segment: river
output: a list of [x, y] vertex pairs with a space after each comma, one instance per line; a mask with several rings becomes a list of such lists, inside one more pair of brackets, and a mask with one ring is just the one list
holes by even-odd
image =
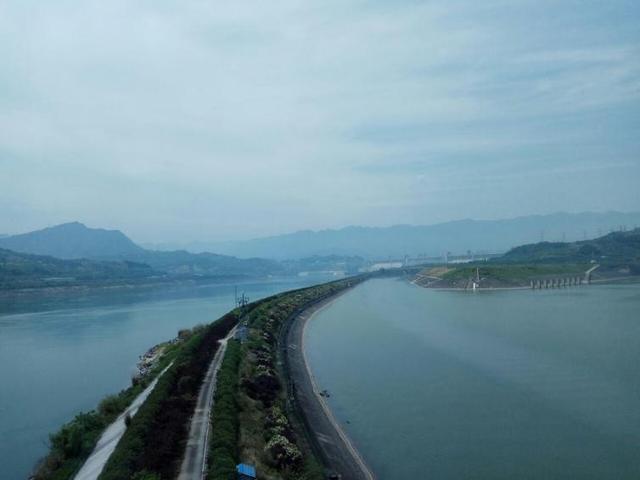
[[329, 405], [380, 480], [413, 478], [430, 479], [640, 479], [640, 285], [583, 286], [558, 290], [470, 292], [439, 291], [420, 288], [401, 280], [375, 279], [356, 287], [316, 314], [308, 324], [305, 335], [307, 357], [319, 387], [330, 391]]
[[[105, 395], [115, 393], [129, 385], [139, 356], [152, 346], [175, 337], [179, 329], [192, 327], [198, 324], [211, 322], [234, 307], [235, 285], [212, 285], [158, 289], [150, 291], [139, 290], [60, 296], [0, 298], [0, 479], [5, 480], [21, 480], [26, 478], [37, 460], [47, 452], [48, 436], [79, 412], [93, 409]], [[276, 293], [330, 280], [327, 276], [310, 276], [239, 285], [238, 290], [254, 300]]]

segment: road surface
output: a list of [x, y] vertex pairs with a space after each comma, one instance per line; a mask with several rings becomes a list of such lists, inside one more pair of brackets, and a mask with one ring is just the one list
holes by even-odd
[[330, 471], [339, 474], [343, 480], [373, 480], [375, 477], [333, 415], [323, 397], [320, 396], [304, 352], [304, 331], [306, 323], [314, 314], [334, 299], [330, 298], [300, 313], [293, 321], [287, 335], [287, 361], [290, 378], [294, 385], [295, 401], [305, 418], [305, 422], [323, 462]]
[[208, 449], [209, 419], [215, 391], [217, 373], [222, 363], [228, 340], [233, 337], [236, 329], [235, 326], [226, 337], [220, 341], [220, 345], [211, 362], [200, 389], [194, 413], [192, 418], [184, 456], [181, 466], [178, 480], [200, 480], [204, 478]]
[[159, 378], [173, 365], [172, 361], [134, 400], [130, 405], [103, 433], [97, 443], [93, 451], [77, 474], [75, 475], [74, 480], [96, 480], [102, 471], [109, 458], [115, 449], [120, 439], [126, 430], [125, 419], [127, 415], [133, 417], [155, 387]]

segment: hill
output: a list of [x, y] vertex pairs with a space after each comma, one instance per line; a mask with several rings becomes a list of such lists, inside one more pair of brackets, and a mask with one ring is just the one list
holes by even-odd
[[39, 255], [46, 255], [64, 259], [125, 257], [132, 255], [140, 254], [143, 250], [120, 231], [90, 228], [78, 222], [71, 222], [23, 234], [0, 238], [0, 248], [11, 250], [18, 252]]
[[279, 259], [298, 259], [307, 257], [336, 255], [347, 256], [360, 256], [371, 259], [401, 258], [405, 255], [414, 256], [423, 255], [438, 256], [447, 251], [456, 253], [475, 252], [504, 252], [515, 246], [534, 242], [543, 237], [548, 240], [575, 240], [599, 236], [613, 229], [617, 230], [621, 225], [635, 226], [640, 224], [640, 213], [626, 213], [614, 212], [596, 213], [588, 212], [576, 214], [562, 213], [528, 216], [502, 220], [464, 220], [425, 226], [401, 225], [386, 227], [366, 227], [352, 226], [334, 230], [306, 231], [245, 241], [214, 243], [195, 243], [181, 246], [191, 251], [208, 250], [243, 258], [256, 257]]
[[567, 263], [596, 262], [600, 264], [620, 264], [625, 263], [640, 264], [640, 228], [625, 232], [614, 232], [599, 238], [591, 240], [564, 243], [558, 242], [542, 242], [520, 246], [511, 250], [495, 261], [503, 263]]
[[28, 288], [110, 285], [128, 283], [138, 283], [143, 280], [158, 279], [158, 273], [147, 265], [126, 261], [112, 262], [81, 259], [60, 259], [48, 256], [40, 256], [21, 253], [0, 249], [0, 290], [12, 290]]
[[229, 256], [206, 253], [196, 254], [184, 251], [159, 251], [147, 250], [137, 245], [120, 231], [90, 228], [77, 221], [15, 236], [0, 238], [0, 248], [28, 254], [49, 256], [67, 260], [76, 259], [86, 259], [100, 261], [133, 262], [145, 264], [156, 271], [175, 276], [263, 276], [281, 273], [285, 270], [278, 262], [256, 258], [240, 259]]
[[241, 259], [235, 257], [215, 254], [206, 252], [195, 254], [183, 250], [173, 251], [160, 251], [144, 250], [138, 253], [118, 256], [119, 258], [148, 264], [155, 269], [174, 276], [266, 276], [284, 273], [284, 267], [277, 261], [257, 258]]
[[469, 289], [475, 281], [480, 288], [496, 288], [525, 287], [530, 285], [532, 281], [559, 279], [574, 281], [579, 277], [588, 278], [597, 282], [616, 280], [636, 280], [640, 275], [640, 229], [625, 232], [614, 232], [596, 239], [576, 242], [542, 242], [520, 246], [512, 249], [503, 256], [485, 262], [429, 267], [416, 274], [415, 283], [424, 287]]

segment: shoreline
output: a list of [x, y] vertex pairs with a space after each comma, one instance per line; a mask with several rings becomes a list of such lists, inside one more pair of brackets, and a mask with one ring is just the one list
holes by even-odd
[[[354, 444], [334, 415], [324, 397], [320, 396], [316, 380], [310, 367], [304, 345], [304, 339], [308, 322], [318, 313], [331, 304], [350, 289], [346, 289], [305, 309], [295, 316], [287, 336], [288, 340], [287, 357], [299, 356], [299, 358], [290, 358], [289, 379], [293, 382], [297, 406], [305, 417], [309, 435], [314, 436], [315, 443], [322, 452], [325, 465], [331, 470], [336, 469], [342, 476], [343, 480], [376, 480], [375, 476]], [[291, 368], [295, 364], [298, 368]], [[306, 404], [306, 408], [301, 404]]]
[[[426, 286], [418, 284], [415, 280], [409, 282], [417, 287], [431, 290], [444, 291], [464, 291], [473, 292], [474, 290], [466, 288], [458, 287], [436, 287]], [[476, 292], [483, 291], [494, 291], [517, 290], [532, 290], [531, 286], [513, 286], [511, 287], [480, 287], [475, 290]]]
[[[354, 445], [353, 442], [335, 417], [327, 402], [325, 397], [318, 395], [318, 400], [330, 421], [335, 427], [337, 432], [343, 440], [369, 480], [375, 480], [375, 476], [361, 454]], [[308, 373], [310, 382], [313, 386], [315, 393], [320, 391], [309, 363], [306, 350], [304, 345], [307, 326], [316, 315], [336, 301], [340, 296], [347, 292], [345, 290], [323, 302], [319, 305], [312, 307], [308, 317], [303, 321], [301, 347], [304, 363]]]
[[[497, 287], [480, 287], [475, 290], [475, 292], [503, 291], [524, 290], [557, 290], [573, 288], [587, 287], [594, 284], [603, 285], [616, 285], [628, 283], [640, 283], [640, 276], [627, 276], [625, 277], [616, 277], [608, 278], [592, 279], [590, 283], [585, 283], [578, 285], [567, 285], [565, 286], [541, 289], [537, 288], [535, 289], [529, 286]], [[414, 280], [409, 282], [417, 287], [431, 290], [444, 291], [474, 292], [474, 290], [460, 287], [435, 287], [420, 285]]]

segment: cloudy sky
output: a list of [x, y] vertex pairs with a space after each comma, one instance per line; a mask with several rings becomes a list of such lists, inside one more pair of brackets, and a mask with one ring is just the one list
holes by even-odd
[[640, 210], [640, 4], [637, 0], [383, 1], [322, 0], [261, 2], [166, 0], [55, 1], [3, 0], [0, 11], [0, 233], [16, 233], [76, 219], [94, 226], [122, 229], [137, 241], [222, 240], [244, 238], [311, 228], [408, 223], [425, 224], [461, 218], [499, 218], [559, 211]]

